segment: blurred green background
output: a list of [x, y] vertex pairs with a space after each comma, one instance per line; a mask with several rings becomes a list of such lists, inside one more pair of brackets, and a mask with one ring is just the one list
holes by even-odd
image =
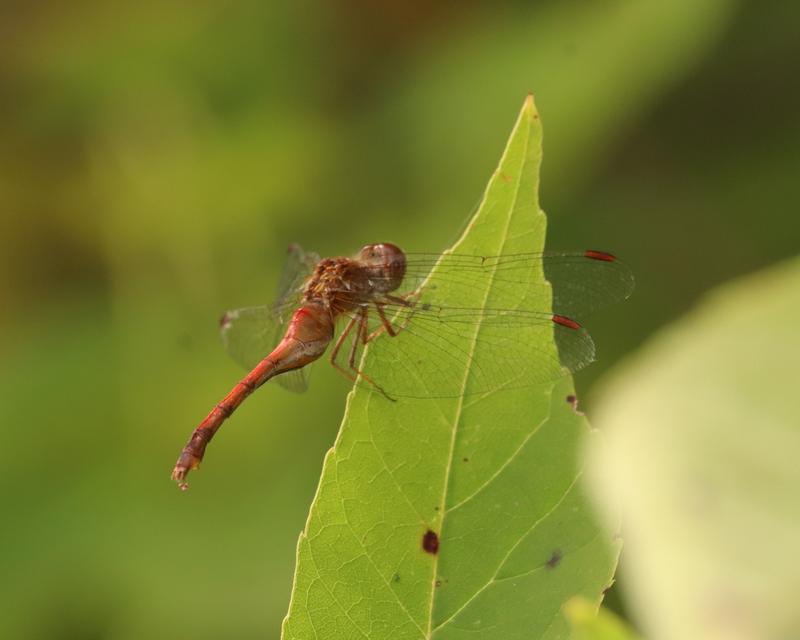
[[269, 384], [238, 410], [185, 494], [168, 481], [171, 467], [190, 430], [241, 375], [219, 344], [216, 322], [225, 309], [270, 301], [289, 241], [332, 255], [351, 253], [364, 243], [388, 240], [412, 250], [442, 250], [457, 236], [495, 167], [526, 92], [534, 91], [546, 132], [541, 202], [549, 215], [551, 248], [596, 247], [616, 252], [638, 276], [635, 298], [588, 323], [599, 345], [600, 362], [576, 378], [582, 399], [605, 370], [714, 284], [796, 253], [800, 234], [796, 205], [800, 191], [800, 4], [779, 1], [681, 0], [654, 3], [630, 0], [428, 3], [314, 2], [4, 2], [0, 5], [0, 504], [0, 635], [4, 638], [276, 638], [288, 604], [297, 536], [304, 523], [325, 451], [334, 440], [349, 385], [326, 366], [316, 366], [311, 392], [297, 397]]

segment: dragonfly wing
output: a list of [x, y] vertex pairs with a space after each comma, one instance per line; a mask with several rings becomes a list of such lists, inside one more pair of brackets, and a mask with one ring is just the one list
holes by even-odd
[[247, 370], [251, 370], [277, 346], [276, 337], [285, 321], [274, 311], [273, 307], [266, 305], [262, 306], [237, 309], [226, 312], [222, 319], [220, 326], [221, 337], [225, 348], [229, 355], [239, 364]]
[[[298, 301], [304, 284], [321, 258], [317, 253], [306, 251], [298, 244], [293, 243], [288, 246], [287, 256], [279, 283], [277, 293], [276, 302], [273, 306], [273, 313], [279, 316], [276, 331], [275, 344], [283, 337], [288, 320], [295, 308], [295, 301]], [[305, 392], [308, 388], [311, 365], [307, 365], [303, 368], [288, 372], [275, 378], [276, 383], [288, 390], [297, 393]]]
[[274, 307], [283, 307], [292, 299], [298, 297], [306, 280], [320, 260], [320, 256], [316, 253], [303, 250], [298, 244], [293, 243], [289, 245], [285, 262], [279, 282]]
[[634, 278], [630, 269], [623, 263], [608, 254], [594, 251], [588, 251], [580, 255], [557, 254], [544, 256], [544, 270], [546, 279], [551, 283], [553, 292], [553, 308], [557, 313], [576, 318], [582, 319], [596, 310], [613, 303], [624, 301], [632, 294], [634, 287]]
[[[289, 306], [285, 308], [268, 306], [259, 306], [231, 310], [224, 315], [221, 324], [221, 335], [224, 347], [230, 356], [245, 369], [250, 370], [272, 351], [283, 337], [287, 320], [293, 308]], [[308, 387], [310, 365], [275, 377], [275, 383], [293, 392], [304, 392]]]
[[401, 286], [402, 292], [414, 291], [423, 286], [434, 293], [438, 289], [447, 289], [453, 298], [465, 296], [476, 288], [484, 289], [490, 286], [500, 295], [515, 300], [521, 290], [526, 290], [531, 298], [542, 301], [552, 299], [552, 307], [555, 313], [582, 319], [598, 309], [629, 297], [634, 287], [634, 278], [629, 268], [609, 253], [587, 250], [587, 251], [531, 253], [499, 256], [481, 256], [461, 254], [407, 254], [406, 278]]
[[[226, 350], [235, 361], [248, 370], [253, 368], [276, 347], [284, 335], [288, 321], [299, 304], [303, 286], [320, 258], [316, 253], [304, 251], [298, 244], [291, 244], [288, 249], [287, 256], [277, 290], [276, 302], [272, 305], [242, 308], [227, 312], [223, 317], [221, 324], [221, 336]], [[309, 366], [274, 378], [279, 385], [293, 392], [303, 392], [308, 388]]]
[[564, 317], [518, 310], [449, 308], [426, 304], [424, 308], [392, 308], [392, 325], [398, 330], [396, 337], [382, 334], [371, 349], [369, 363], [372, 368], [368, 372], [388, 395], [402, 397], [453, 397], [464, 395], [493, 393], [505, 389], [536, 386], [579, 370], [593, 361], [595, 356], [594, 344], [588, 332], [573, 321]]
[[294, 393], [303, 393], [308, 389], [309, 383], [309, 377], [312, 363], [301, 368], [290, 371], [274, 378], [275, 382], [285, 389]]

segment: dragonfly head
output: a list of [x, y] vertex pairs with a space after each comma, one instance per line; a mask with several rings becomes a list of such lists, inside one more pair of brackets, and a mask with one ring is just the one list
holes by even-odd
[[399, 287], [405, 275], [406, 267], [406, 257], [402, 250], [394, 244], [387, 243], [365, 245], [360, 251], [358, 257], [361, 263], [367, 268], [369, 276], [373, 281], [373, 285], [379, 292], [384, 293], [392, 291]]

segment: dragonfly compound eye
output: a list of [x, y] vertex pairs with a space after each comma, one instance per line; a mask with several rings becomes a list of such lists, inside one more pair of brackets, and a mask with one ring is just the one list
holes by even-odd
[[380, 284], [375, 287], [382, 292], [393, 291], [399, 287], [405, 275], [406, 267], [406, 257], [402, 250], [394, 244], [388, 243], [381, 243], [364, 246], [360, 253], [360, 258], [370, 269], [372, 277]]

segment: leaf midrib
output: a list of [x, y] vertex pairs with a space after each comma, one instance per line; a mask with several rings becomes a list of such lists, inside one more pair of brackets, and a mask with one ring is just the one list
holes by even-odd
[[[446, 501], [452, 469], [452, 465], [456, 439], [460, 424], [464, 405], [466, 387], [472, 369], [466, 368], [464, 377], [454, 417], [442, 496], [439, 507], [441, 515], [438, 537], [443, 537], [446, 514]], [[511, 204], [509, 209], [498, 255], [501, 255], [506, 245], [512, 216], [516, 206], [522, 179], [521, 172], [526, 163], [529, 145], [531, 129], [531, 123], [527, 122], [520, 171], [517, 179]], [[436, 581], [438, 573], [439, 553], [434, 558], [428, 621], [427, 640], [431, 639], [432, 635], [439, 626], [433, 628], [433, 608], [436, 590]], [[493, 267], [485, 292], [481, 308], [485, 308], [491, 292], [497, 269], [497, 265]], [[481, 323], [476, 325], [475, 331], [472, 337], [468, 362], [474, 355], [478, 336], [482, 327]], [[498, 170], [503, 166], [509, 151], [507, 147], [499, 163]], [[479, 210], [484, 206], [491, 189], [491, 184], [483, 197]], [[529, 114], [525, 110], [520, 118], [528, 118]], [[459, 246], [464, 237], [463, 235], [455, 245]], [[470, 230], [468, 226], [464, 234]], [[493, 178], [497, 177], [497, 171]]]

